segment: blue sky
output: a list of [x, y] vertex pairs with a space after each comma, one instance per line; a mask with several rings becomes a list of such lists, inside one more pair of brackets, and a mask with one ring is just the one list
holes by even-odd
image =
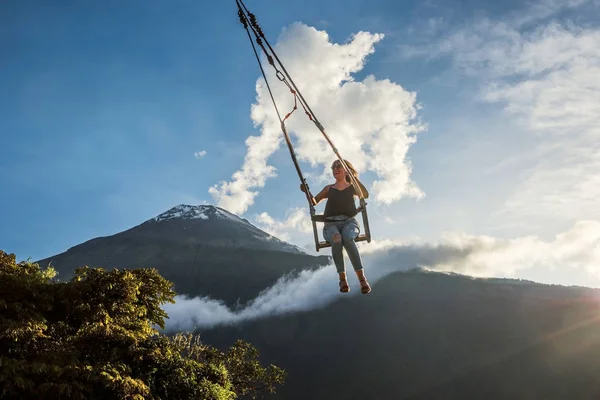
[[[370, 203], [371, 228], [376, 241], [394, 243], [412, 240], [477, 247], [473, 261], [494, 276], [517, 270], [517, 275], [539, 280], [595, 285], [600, 283], [594, 264], [598, 266], [600, 170], [597, 148], [600, 136], [595, 120], [600, 102], [599, 61], [594, 45], [599, 44], [598, 1], [588, 0], [522, 2], [452, 1], [333, 1], [292, 2], [246, 1], [273, 45], [278, 43], [299, 78], [295, 83], [314, 95], [317, 113], [339, 146], [377, 145], [379, 139], [359, 143], [352, 138], [366, 138], [370, 130], [393, 126], [394, 118], [416, 112], [411, 122], [425, 125], [401, 157], [388, 157], [360, 173], [368, 187], [379, 179], [383, 188], [394, 187], [395, 200], [375, 197]], [[0, 184], [5, 190], [0, 198], [0, 214], [5, 228], [0, 233], [1, 248], [22, 258], [42, 259], [84, 241], [128, 229], [178, 204], [220, 203], [208, 189], [227, 181], [245, 164], [247, 137], [270, 133], [252, 123], [251, 105], [273, 117], [272, 104], [257, 101], [256, 83], [260, 72], [233, 0], [207, 3], [146, 1], [65, 3], [23, 1], [0, 4], [0, 131], [3, 141], [0, 160]], [[250, 190], [259, 192], [240, 214], [267, 230], [302, 247], [311, 245], [312, 236], [306, 230], [307, 205], [286, 148], [281, 146], [265, 160], [278, 174]], [[366, 92], [365, 100], [345, 94], [352, 86], [340, 81], [328, 92], [320, 92], [324, 83], [313, 77], [330, 78], [363, 50], [365, 64], [350, 76]], [[380, 41], [364, 35], [367, 44], [345, 57], [317, 52], [327, 47], [314, 30], [328, 33], [327, 41], [350, 49], [357, 33], [384, 34]], [[327, 182], [317, 179], [335, 155], [314, 154], [315, 166], [302, 162], [313, 190]], [[295, 120], [290, 123], [304, 140], [318, 142], [320, 133]], [[419, 198], [398, 183], [410, 159], [409, 180], [423, 195]], [[372, 121], [363, 127], [350, 117], [371, 107]], [[397, 144], [407, 140], [401, 128], [396, 129]], [[344, 123], [353, 124], [354, 133], [343, 132]], [[364, 82], [371, 75], [377, 85], [368, 88]], [[278, 42], [282, 29], [294, 34]], [[305, 146], [302, 155], [311, 159], [311, 146]], [[400, 109], [384, 108], [397, 101]], [[305, 75], [312, 68], [323, 73]], [[549, 260], [538, 252], [553, 253]]]

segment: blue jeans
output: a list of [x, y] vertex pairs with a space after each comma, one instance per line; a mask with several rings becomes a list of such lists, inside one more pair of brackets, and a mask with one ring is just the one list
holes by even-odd
[[[349, 218], [345, 220], [335, 221], [326, 221], [323, 228], [323, 235], [325, 240], [331, 244], [333, 259], [338, 273], [343, 273], [345, 270], [343, 252], [344, 247], [348, 255], [355, 271], [363, 269], [362, 263], [358, 249], [354, 240], [359, 234], [360, 228], [355, 218]], [[338, 241], [334, 240], [333, 237], [336, 233], [341, 235]]]

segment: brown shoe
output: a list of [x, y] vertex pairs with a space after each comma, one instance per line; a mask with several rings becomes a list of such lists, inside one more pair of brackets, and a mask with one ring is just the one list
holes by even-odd
[[371, 292], [371, 288], [366, 278], [360, 280], [362, 294], [367, 294]]
[[339, 284], [340, 286], [340, 292], [346, 293], [350, 291], [350, 289], [348, 285], [346, 280], [340, 280]]

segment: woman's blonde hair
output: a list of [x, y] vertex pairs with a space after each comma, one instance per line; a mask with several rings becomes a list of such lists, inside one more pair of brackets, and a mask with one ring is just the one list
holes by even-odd
[[[346, 166], [350, 172], [352, 174], [358, 185], [358, 188], [355, 184], [355, 190], [359, 190], [364, 198], [368, 198], [369, 194], [367, 190], [359, 179], [358, 174], [358, 173], [355, 168], [348, 160], [344, 159], [344, 164], [345, 162]], [[348, 183], [353, 184], [351, 179], [347, 173], [346, 174], [345, 178]], [[335, 160], [332, 164], [332, 168], [336, 163], [341, 164], [340, 160]]]
[[[352, 164], [347, 160], [344, 159], [344, 161], [348, 169], [352, 174], [355, 178], [358, 178], [358, 174], [356, 170]], [[346, 176], [346, 180], [349, 184], [350, 183], [352, 182], [349, 176], [347, 174]]]
[[[348, 169], [352, 174], [355, 178], [358, 178], [358, 174], [355, 168], [354, 167], [348, 160], [344, 159], [344, 163], [345, 163]], [[348, 183], [353, 183], [347, 173], [345, 178]], [[336, 164], [337, 163], [341, 164], [341, 163], [338, 158], [332, 164], [332, 166]]]

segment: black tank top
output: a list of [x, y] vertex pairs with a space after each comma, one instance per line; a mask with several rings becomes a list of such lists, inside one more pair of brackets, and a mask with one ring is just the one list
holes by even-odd
[[354, 217], [357, 213], [354, 197], [355, 191], [353, 185], [349, 185], [346, 189], [340, 190], [330, 187], [328, 191], [328, 198], [324, 212], [324, 217], [327, 217], [343, 215], [349, 217]]

